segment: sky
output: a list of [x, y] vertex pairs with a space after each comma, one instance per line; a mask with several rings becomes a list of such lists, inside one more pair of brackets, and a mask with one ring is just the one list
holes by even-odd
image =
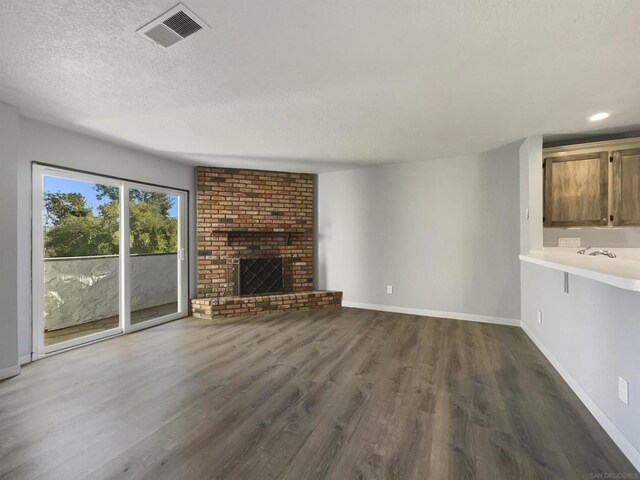
[[[44, 175], [44, 192], [81, 193], [86, 200], [86, 205], [92, 208], [94, 214], [98, 214], [97, 208], [101, 205], [108, 203], [109, 199], [105, 198], [99, 200], [96, 195], [94, 188], [95, 183], [81, 181], [49, 176]], [[173, 205], [169, 212], [170, 217], [177, 217], [177, 199], [175, 195], [169, 195], [173, 201]]]

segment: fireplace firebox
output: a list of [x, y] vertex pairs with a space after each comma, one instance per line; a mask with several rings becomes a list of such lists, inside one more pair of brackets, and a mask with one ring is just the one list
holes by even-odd
[[284, 280], [283, 259], [280, 257], [253, 257], [237, 259], [237, 280], [238, 294], [242, 296], [284, 293]]

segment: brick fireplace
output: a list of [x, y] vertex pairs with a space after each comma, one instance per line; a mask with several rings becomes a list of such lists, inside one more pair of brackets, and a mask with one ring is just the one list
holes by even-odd
[[[317, 308], [341, 304], [342, 292], [313, 291], [313, 177], [307, 174], [230, 169], [198, 166], [197, 171], [198, 298], [192, 300], [193, 315], [208, 318], [252, 314], [291, 309]], [[280, 262], [282, 270], [281, 292], [255, 295], [240, 295], [240, 265], [267, 265], [273, 269]]]

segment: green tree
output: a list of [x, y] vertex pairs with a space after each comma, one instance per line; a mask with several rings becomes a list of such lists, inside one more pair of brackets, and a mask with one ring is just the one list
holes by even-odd
[[132, 253], [158, 253], [173, 252], [177, 251], [177, 219], [168, 216], [168, 214], [163, 214], [165, 207], [163, 203], [145, 202], [131, 202], [130, 207], [130, 241]]
[[119, 187], [97, 184], [93, 187], [96, 191], [96, 197], [100, 200], [107, 198], [112, 202], [119, 201]]
[[[144, 202], [145, 203], [150, 203], [157, 207], [160, 214], [166, 216], [168, 216], [170, 210], [173, 205], [173, 201], [169, 195], [162, 193], [144, 191], [139, 189], [130, 189], [130, 201], [136, 204]], [[95, 185], [96, 195], [98, 199], [108, 198], [110, 201], [115, 202], [119, 200], [120, 193], [118, 187], [103, 185]]]
[[144, 253], [164, 253], [177, 251], [177, 219], [169, 216], [169, 212], [173, 205], [173, 200], [169, 195], [155, 192], [149, 192], [137, 189], [130, 189], [130, 238], [131, 252], [139, 254]]
[[119, 238], [117, 229], [110, 229], [104, 219], [93, 215], [82, 217], [69, 216], [54, 226], [45, 231], [45, 256], [50, 257], [67, 257], [101, 255], [113, 255], [118, 253]]
[[76, 217], [87, 217], [92, 213], [90, 208], [86, 206], [86, 199], [82, 194], [76, 193], [64, 193], [59, 191], [57, 192], [47, 192], [44, 196], [45, 220], [47, 225], [55, 225], [59, 223], [69, 216]]
[[[47, 257], [58, 257], [104, 255], [114, 255], [119, 253], [119, 219], [120, 215], [119, 190], [115, 187], [96, 185], [97, 198], [110, 200], [97, 207], [97, 215], [88, 207], [83, 196], [75, 193], [65, 194], [58, 192], [45, 199], [45, 216], [49, 220], [45, 232], [45, 253]], [[170, 253], [177, 251], [177, 219], [169, 215], [174, 202], [169, 195], [132, 189], [130, 193], [130, 241], [132, 253]]]

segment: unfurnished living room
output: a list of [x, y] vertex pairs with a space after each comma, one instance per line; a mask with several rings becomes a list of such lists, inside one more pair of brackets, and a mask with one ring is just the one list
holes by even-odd
[[0, 480], [145, 479], [425, 479], [429, 480], [640, 479], [640, 0], [172, 0], [2, 0], [0, 10]]

